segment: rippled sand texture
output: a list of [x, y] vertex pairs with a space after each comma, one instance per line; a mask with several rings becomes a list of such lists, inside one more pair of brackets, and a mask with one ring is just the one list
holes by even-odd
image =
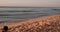
[[[9, 31], [12, 32], [60, 32], [60, 15], [55, 15], [51, 16], [48, 16], [40, 18], [36, 18], [34, 19], [28, 20], [21, 22], [13, 23], [8, 25], [9, 27]], [[1, 31], [1, 30], [0, 29], [0, 31]]]

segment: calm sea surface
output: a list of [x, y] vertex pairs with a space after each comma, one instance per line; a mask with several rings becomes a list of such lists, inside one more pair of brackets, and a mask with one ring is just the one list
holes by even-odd
[[0, 8], [0, 22], [4, 21], [8, 21], [12, 22], [13, 21], [17, 21], [29, 19], [37, 17], [39, 17], [51, 15], [60, 14], [60, 8], [56, 7], [41, 7], [39, 8]]

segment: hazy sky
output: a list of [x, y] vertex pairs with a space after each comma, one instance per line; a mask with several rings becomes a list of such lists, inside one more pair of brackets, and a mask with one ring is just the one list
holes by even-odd
[[33, 6], [38, 7], [44, 7], [42, 6], [47, 7], [60, 7], [60, 0], [0, 0], [0, 6], [31, 6], [35, 7]]

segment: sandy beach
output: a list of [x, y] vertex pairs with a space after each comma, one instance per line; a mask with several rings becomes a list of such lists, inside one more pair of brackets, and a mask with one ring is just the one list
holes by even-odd
[[[20, 22], [12, 23], [8, 23], [7, 26], [9, 27], [9, 31], [12, 32], [60, 32], [60, 14], [58, 15], [54, 15], [50, 16], [40, 17], [32, 19], [27, 20]], [[1, 24], [0, 27], [0, 32], [2, 32], [2, 28], [4, 24], [7, 24], [5, 23], [3, 24]]]

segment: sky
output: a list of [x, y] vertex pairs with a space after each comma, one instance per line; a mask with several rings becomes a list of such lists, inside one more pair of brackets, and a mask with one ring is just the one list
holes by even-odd
[[24, 6], [29, 7], [60, 7], [60, 0], [0, 0], [0, 6], [23, 6], [26, 7]]

